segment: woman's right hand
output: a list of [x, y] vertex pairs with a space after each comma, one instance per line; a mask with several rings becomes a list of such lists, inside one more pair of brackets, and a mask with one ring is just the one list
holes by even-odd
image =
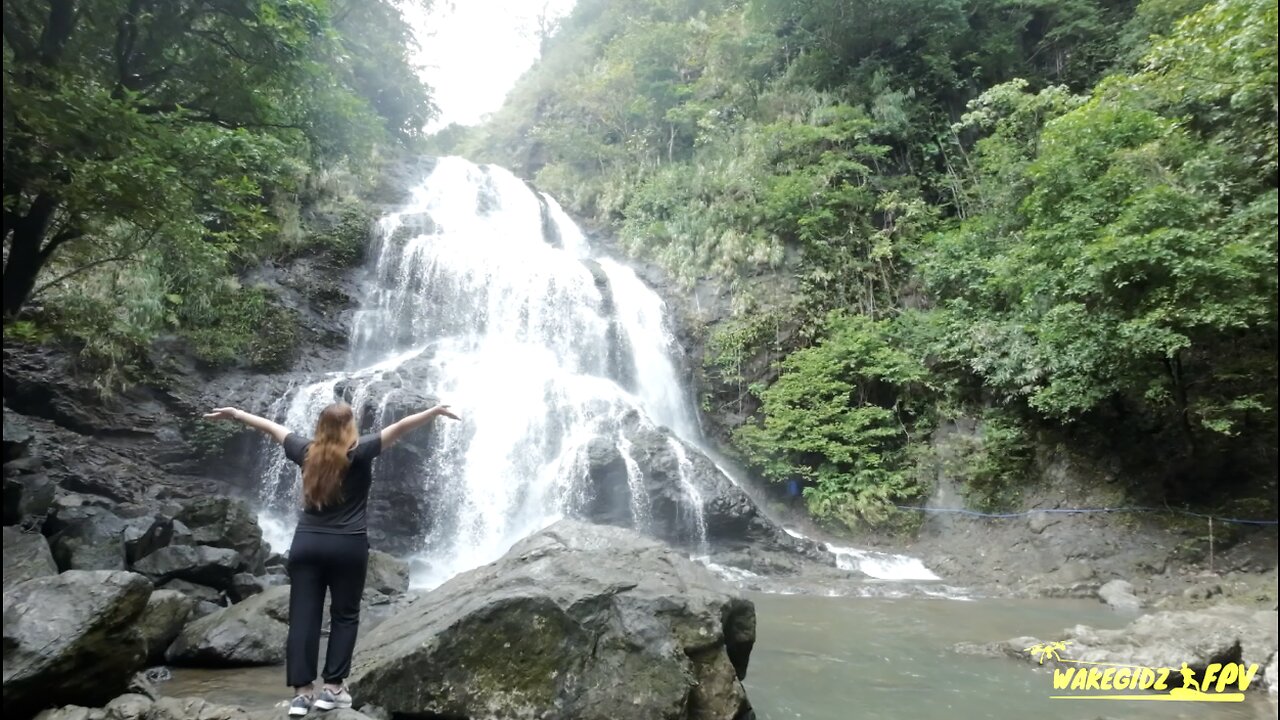
[[239, 420], [241, 411], [238, 408], [232, 407], [215, 408], [212, 412], [206, 413], [203, 417], [208, 420]]

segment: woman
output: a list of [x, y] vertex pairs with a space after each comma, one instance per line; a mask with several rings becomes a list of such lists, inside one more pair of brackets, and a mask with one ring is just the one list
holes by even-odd
[[[235, 420], [261, 431], [283, 446], [287, 458], [301, 467], [303, 480], [302, 508], [287, 561], [290, 580], [290, 618], [287, 645], [287, 677], [296, 694], [289, 708], [289, 716], [305, 716], [312, 707], [321, 710], [351, 707], [352, 699], [345, 687], [356, 639], [369, 552], [366, 512], [373, 460], [407, 433], [440, 416], [459, 419], [445, 404], [406, 417], [376, 433], [359, 437], [352, 408], [343, 402], [325, 407], [317, 420], [313, 439], [305, 438], [270, 420], [233, 408], [218, 408], [204, 417], [211, 420]], [[321, 692], [314, 694], [325, 590], [331, 594], [330, 632]]]

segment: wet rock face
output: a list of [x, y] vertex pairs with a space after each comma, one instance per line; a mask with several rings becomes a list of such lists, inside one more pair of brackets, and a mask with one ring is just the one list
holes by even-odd
[[187, 622], [192, 619], [197, 601], [193, 598], [174, 590], [157, 589], [151, 593], [145, 609], [138, 622], [136, 628], [143, 641], [146, 655], [146, 664], [153, 665], [163, 663], [165, 651], [177, 637]]
[[[597, 523], [635, 528], [678, 546], [693, 547], [700, 543], [699, 516], [709, 548], [722, 551], [754, 547], [764, 547], [791, 551], [829, 563], [829, 556], [810, 542], [791, 537], [762, 514], [752, 499], [717, 468], [704, 454], [674, 437], [669, 431], [632, 422], [625, 432], [630, 445], [630, 455], [642, 477], [642, 498], [637, 502], [622, 453], [613, 440], [599, 439], [589, 446], [587, 456], [587, 483], [575, 512], [577, 516]], [[634, 509], [638, 503], [643, 509], [643, 516], [637, 520]], [[695, 503], [694, 492], [701, 503]]]
[[216, 667], [277, 664], [283, 662], [288, 625], [289, 586], [277, 586], [237, 604], [200, 618], [184, 627], [165, 654], [167, 661], [175, 664]]
[[196, 499], [185, 504], [177, 515], [177, 519], [190, 529], [193, 543], [234, 550], [239, 556], [238, 569], [259, 575], [265, 570], [265, 563], [271, 549], [263, 539], [256, 515], [246, 501], [222, 495]]
[[241, 562], [240, 556], [233, 550], [200, 545], [196, 546], [172, 546], [163, 548], [143, 558], [133, 565], [133, 570], [145, 575], [155, 583], [161, 583], [174, 579], [181, 580], [222, 590], [228, 590], [232, 587], [237, 567]]
[[11, 527], [4, 527], [3, 532], [3, 586], [6, 591], [12, 586], [32, 578], [56, 575], [58, 570], [47, 542], [43, 536], [37, 533], [26, 533]]
[[755, 608], [704, 569], [660, 543], [625, 530], [566, 520], [517, 544], [502, 560], [456, 577], [377, 627], [360, 641], [351, 683], [358, 702], [368, 702], [404, 716], [570, 718], [587, 720], [736, 719], [752, 716], [742, 684], [755, 638]]
[[50, 545], [60, 570], [125, 570], [126, 561], [123, 540], [126, 527], [126, 521], [106, 508], [89, 506], [59, 508], [49, 519], [45, 528], [50, 538]]

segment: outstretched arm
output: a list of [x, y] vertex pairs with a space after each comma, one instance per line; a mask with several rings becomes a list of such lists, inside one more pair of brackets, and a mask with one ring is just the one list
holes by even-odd
[[405, 417], [381, 430], [380, 435], [381, 444], [383, 449], [391, 447], [407, 433], [428, 423], [437, 416], [449, 417], [455, 420], [460, 420], [458, 416], [451, 411], [447, 405], [439, 405], [430, 409]]
[[204, 415], [204, 419], [217, 420], [234, 420], [264, 433], [271, 437], [276, 443], [283, 443], [285, 438], [292, 432], [284, 426], [267, 419], [233, 407], [217, 408], [218, 409]]

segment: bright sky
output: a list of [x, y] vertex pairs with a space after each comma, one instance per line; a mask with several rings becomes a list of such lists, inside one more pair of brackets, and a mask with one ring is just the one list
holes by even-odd
[[428, 129], [436, 130], [452, 122], [475, 124], [500, 107], [508, 91], [538, 56], [538, 17], [543, 16], [554, 19], [563, 16], [573, 7], [575, 0], [436, 0], [428, 15], [409, 6], [405, 14], [417, 29], [421, 52], [417, 59], [424, 69], [424, 77], [435, 91], [435, 101], [441, 112], [440, 116]]

